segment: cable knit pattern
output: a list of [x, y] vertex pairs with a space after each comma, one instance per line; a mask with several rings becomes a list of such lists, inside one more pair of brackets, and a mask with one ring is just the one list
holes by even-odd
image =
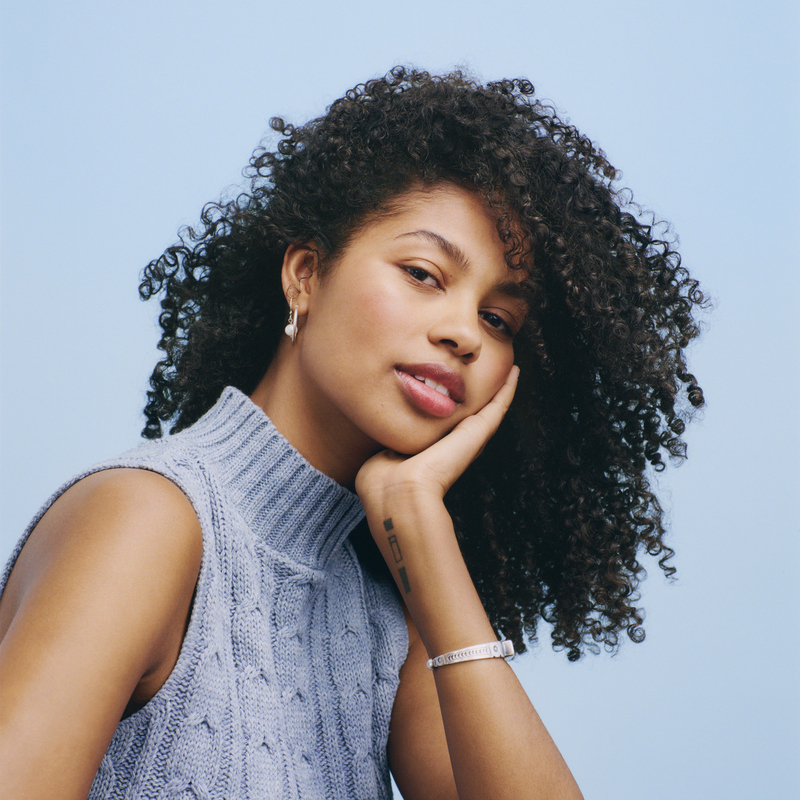
[[377, 799], [391, 797], [386, 750], [391, 710], [407, 648], [407, 632], [399, 602], [390, 581], [381, 582], [362, 569], [347, 536], [364, 513], [357, 497], [311, 466], [287, 442], [258, 407], [236, 389], [227, 388], [213, 409], [188, 430], [147, 444], [74, 477], [45, 504], [18, 545], [2, 579], [1, 590], [27, 535], [57, 496], [82, 477], [105, 468], [134, 467], [156, 471], [176, 483], [190, 500], [202, 525], [204, 552], [191, 619], [177, 664], [161, 690], [144, 708], [120, 723], [94, 781], [89, 798], [197, 798], [220, 800], [271, 798]]

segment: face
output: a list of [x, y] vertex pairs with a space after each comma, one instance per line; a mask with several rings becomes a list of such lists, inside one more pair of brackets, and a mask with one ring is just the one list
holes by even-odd
[[426, 191], [411, 191], [399, 199], [396, 212], [365, 226], [322, 278], [316, 273], [303, 279], [299, 336], [291, 351], [301, 386], [295, 396], [304, 408], [305, 425], [320, 427], [319, 436], [334, 435], [370, 453], [385, 447], [405, 454], [417, 453], [449, 432], [459, 421], [482, 408], [503, 384], [514, 361], [513, 339], [523, 323], [527, 308], [519, 284], [522, 274], [508, 269], [494, 220], [486, 212], [480, 199], [463, 189], [448, 184]]

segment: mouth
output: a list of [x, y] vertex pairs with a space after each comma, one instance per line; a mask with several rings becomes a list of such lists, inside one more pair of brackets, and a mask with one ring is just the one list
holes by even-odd
[[466, 389], [464, 380], [458, 371], [440, 362], [427, 362], [415, 364], [397, 364], [395, 369], [412, 377], [417, 381], [450, 398], [457, 403], [463, 403], [465, 399]]
[[464, 402], [465, 394], [465, 384], [459, 373], [441, 363], [424, 363], [426, 364], [401, 365], [395, 366], [395, 371], [408, 397], [414, 405], [426, 413], [440, 417], [446, 417], [453, 413], [460, 404]]
[[425, 383], [429, 387], [449, 398], [451, 396], [449, 390], [443, 384], [435, 382], [434, 380], [418, 375], [412, 376], [418, 381]]

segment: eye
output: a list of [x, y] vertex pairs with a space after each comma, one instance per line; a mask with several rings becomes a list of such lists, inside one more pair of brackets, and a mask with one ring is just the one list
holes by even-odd
[[480, 315], [489, 325], [504, 334], [512, 338], [515, 334], [511, 327], [501, 316], [489, 311], [481, 311]]
[[433, 288], [440, 288], [439, 281], [429, 272], [421, 267], [411, 266], [405, 266], [403, 268], [407, 274], [417, 282]]

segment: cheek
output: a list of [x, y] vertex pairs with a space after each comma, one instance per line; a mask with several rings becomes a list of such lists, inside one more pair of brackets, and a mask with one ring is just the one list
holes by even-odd
[[487, 359], [484, 363], [485, 371], [482, 375], [481, 384], [481, 407], [490, 401], [505, 382], [514, 362], [514, 353], [511, 348], [501, 347], [495, 352], [484, 352], [481, 357], [486, 354]]
[[410, 329], [413, 318], [413, 308], [397, 294], [385, 289], [371, 290], [365, 288], [357, 290], [354, 294], [353, 317], [352, 322], [354, 335], [363, 346], [369, 347], [378, 342], [395, 342], [404, 338], [404, 333]]
[[400, 308], [399, 299], [367, 281], [350, 281], [325, 288], [326, 294], [320, 296], [323, 301], [310, 311], [304, 338], [303, 360], [314, 373], [321, 376], [326, 374], [335, 380], [342, 380], [360, 369], [374, 367], [377, 359], [384, 359], [390, 354], [397, 356], [392, 345], [403, 339], [403, 332], [408, 329], [409, 309]]
[[362, 290], [356, 293], [356, 306], [361, 322], [371, 326], [378, 332], [389, 331], [400, 324], [401, 320], [408, 319], [409, 309], [405, 307], [396, 294], [385, 289], [381, 289], [376, 291]]

